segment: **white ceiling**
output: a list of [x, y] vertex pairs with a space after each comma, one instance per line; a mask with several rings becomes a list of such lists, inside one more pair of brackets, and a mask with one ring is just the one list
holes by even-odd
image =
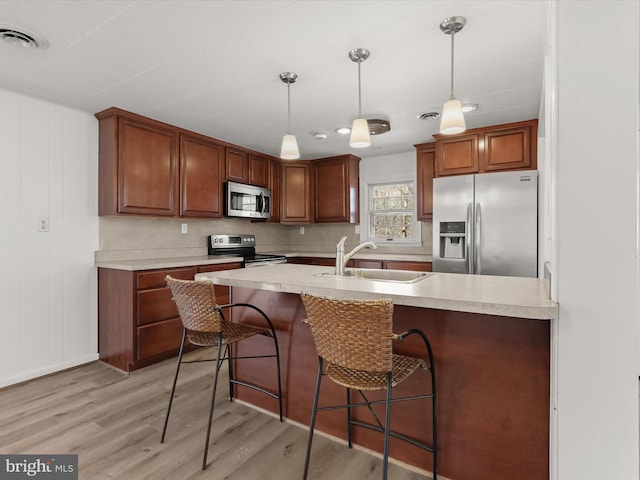
[[[411, 151], [414, 144], [432, 141], [439, 125], [439, 120], [418, 120], [416, 114], [440, 110], [450, 94], [450, 36], [441, 33], [439, 23], [448, 16], [465, 16], [468, 24], [455, 37], [455, 96], [462, 101], [480, 104], [478, 111], [466, 115], [467, 128], [538, 118], [541, 92], [547, 0], [480, 1], [391, 0], [171, 1], [58, 1], [1, 0], [0, 23], [14, 25], [38, 33], [50, 43], [46, 50], [24, 49], [0, 41], [0, 87], [94, 113], [115, 106], [229, 142], [277, 156], [287, 125], [287, 86], [279, 80], [279, 73], [292, 70], [300, 77], [291, 87], [292, 131], [296, 134], [303, 160], [348, 153], [364, 157]], [[350, 124], [357, 113], [357, 65], [348, 58], [348, 51], [357, 47], [369, 48], [371, 55], [362, 65], [362, 108], [364, 117], [390, 119], [391, 132], [373, 138], [368, 149], [350, 149], [347, 136], [336, 135], [335, 128]], [[328, 140], [315, 140], [314, 132], [327, 133]]]

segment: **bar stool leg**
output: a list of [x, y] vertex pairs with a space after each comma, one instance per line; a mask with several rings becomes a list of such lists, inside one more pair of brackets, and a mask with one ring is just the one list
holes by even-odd
[[221, 332], [219, 335], [218, 346], [215, 370], [214, 378], [213, 383], [211, 403], [208, 423], [204, 453], [203, 459], [202, 470], [205, 470], [207, 465], [207, 459], [210, 436], [213, 416], [214, 406], [215, 402], [218, 378], [221, 360], [222, 346], [223, 341]]
[[319, 364], [318, 365], [318, 369], [316, 387], [313, 404], [312, 413], [309, 429], [309, 435], [306, 456], [304, 470], [303, 480], [307, 479], [312, 443], [314, 429], [317, 412], [318, 402], [321, 383], [323, 366], [323, 359], [320, 357], [318, 357]]
[[227, 345], [226, 348], [228, 368], [229, 393], [230, 402], [234, 400], [234, 386], [233, 382], [234, 378], [234, 374], [232, 358], [232, 352], [233, 350], [232, 345]]
[[187, 330], [183, 328], [183, 333], [181, 345], [179, 352], [178, 361], [177, 367], [173, 382], [169, 403], [162, 433], [161, 439], [161, 443], [164, 443], [165, 436], [168, 424], [169, 417], [175, 392], [178, 376], [180, 369], [184, 348], [186, 337]]
[[391, 416], [391, 408], [392, 386], [392, 372], [388, 372], [387, 375], [386, 403], [385, 406], [386, 410], [385, 417], [384, 442], [383, 465], [383, 480], [387, 480], [388, 476], [388, 469], [389, 443]]
[[346, 391], [347, 406], [348, 436], [348, 447], [352, 449], [352, 417], [351, 396], [351, 392], [350, 388], [347, 388]]

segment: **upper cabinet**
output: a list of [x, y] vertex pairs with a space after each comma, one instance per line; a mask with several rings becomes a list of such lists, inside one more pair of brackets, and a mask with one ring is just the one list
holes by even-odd
[[194, 134], [180, 134], [180, 215], [184, 217], [209, 218], [219, 218], [223, 216], [223, 198], [222, 179], [224, 160], [224, 147], [212, 141], [205, 137]]
[[269, 188], [271, 192], [271, 215], [268, 222], [273, 223], [280, 223], [281, 199], [281, 169], [280, 160], [275, 158], [268, 158], [268, 179], [267, 188]]
[[252, 153], [249, 153], [248, 158], [249, 171], [248, 172], [248, 183], [252, 185], [263, 187], [268, 187], [269, 175], [269, 158], [265, 156]]
[[339, 156], [313, 161], [315, 172], [316, 207], [314, 220], [318, 223], [359, 223], [359, 164], [360, 158], [352, 155]]
[[226, 146], [225, 151], [225, 180], [241, 183], [248, 183], [249, 177], [249, 167], [248, 152], [239, 148]]
[[225, 180], [241, 183], [249, 184], [262, 187], [266, 187], [268, 182], [269, 157], [257, 154], [238, 147], [228, 147], [225, 148]]
[[434, 142], [423, 144], [415, 145], [416, 149], [417, 185], [417, 219], [421, 221], [426, 220], [431, 220], [433, 213], [433, 181], [435, 168], [436, 146]]
[[158, 216], [177, 216], [179, 212], [178, 155], [178, 130], [168, 125], [113, 108], [96, 114], [99, 121], [99, 215], [128, 214], [142, 214]]
[[281, 171], [281, 175], [280, 192], [281, 196], [280, 209], [280, 223], [287, 224], [302, 224], [311, 223], [313, 216], [312, 212], [313, 186], [314, 169], [311, 161], [286, 161], [280, 163]]
[[455, 135], [445, 135], [435, 134], [436, 142], [436, 176], [482, 173], [510, 170], [537, 169], [537, 152], [536, 148], [537, 134], [537, 120], [526, 121], [468, 130], [461, 134]]

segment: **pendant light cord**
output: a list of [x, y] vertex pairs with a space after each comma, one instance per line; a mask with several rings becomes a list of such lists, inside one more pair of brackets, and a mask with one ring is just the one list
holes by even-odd
[[451, 33], [451, 89], [450, 100], [454, 100], [454, 39], [455, 33], [453, 30]]
[[361, 65], [362, 61], [360, 60], [356, 63], [358, 63], [358, 113], [359, 111], [358, 117], [362, 119], [361, 106]]
[[290, 82], [287, 82], [288, 98], [288, 128], [287, 133], [290, 134], [291, 132], [291, 117], [290, 98]]

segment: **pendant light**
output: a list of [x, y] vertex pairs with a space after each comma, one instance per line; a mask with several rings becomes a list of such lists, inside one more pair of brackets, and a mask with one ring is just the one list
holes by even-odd
[[295, 135], [291, 131], [291, 119], [290, 96], [290, 85], [297, 80], [297, 74], [292, 72], [282, 72], [280, 76], [281, 81], [287, 84], [288, 100], [288, 127], [287, 132], [283, 137], [280, 158], [286, 160], [295, 160], [300, 158], [300, 155]]
[[440, 133], [448, 135], [460, 133], [466, 130], [466, 127], [461, 102], [454, 97], [454, 38], [455, 34], [462, 30], [466, 22], [466, 18], [459, 16], [455, 16], [444, 19], [440, 24], [440, 28], [443, 33], [451, 36], [451, 92], [450, 99], [444, 104], [440, 128]]
[[358, 117], [354, 120], [351, 131], [350, 142], [350, 146], [354, 148], [363, 148], [371, 145], [368, 123], [366, 119], [362, 117], [361, 104], [361, 63], [367, 59], [370, 54], [369, 50], [362, 48], [358, 48], [350, 51], [349, 54], [350, 59], [358, 64]]

